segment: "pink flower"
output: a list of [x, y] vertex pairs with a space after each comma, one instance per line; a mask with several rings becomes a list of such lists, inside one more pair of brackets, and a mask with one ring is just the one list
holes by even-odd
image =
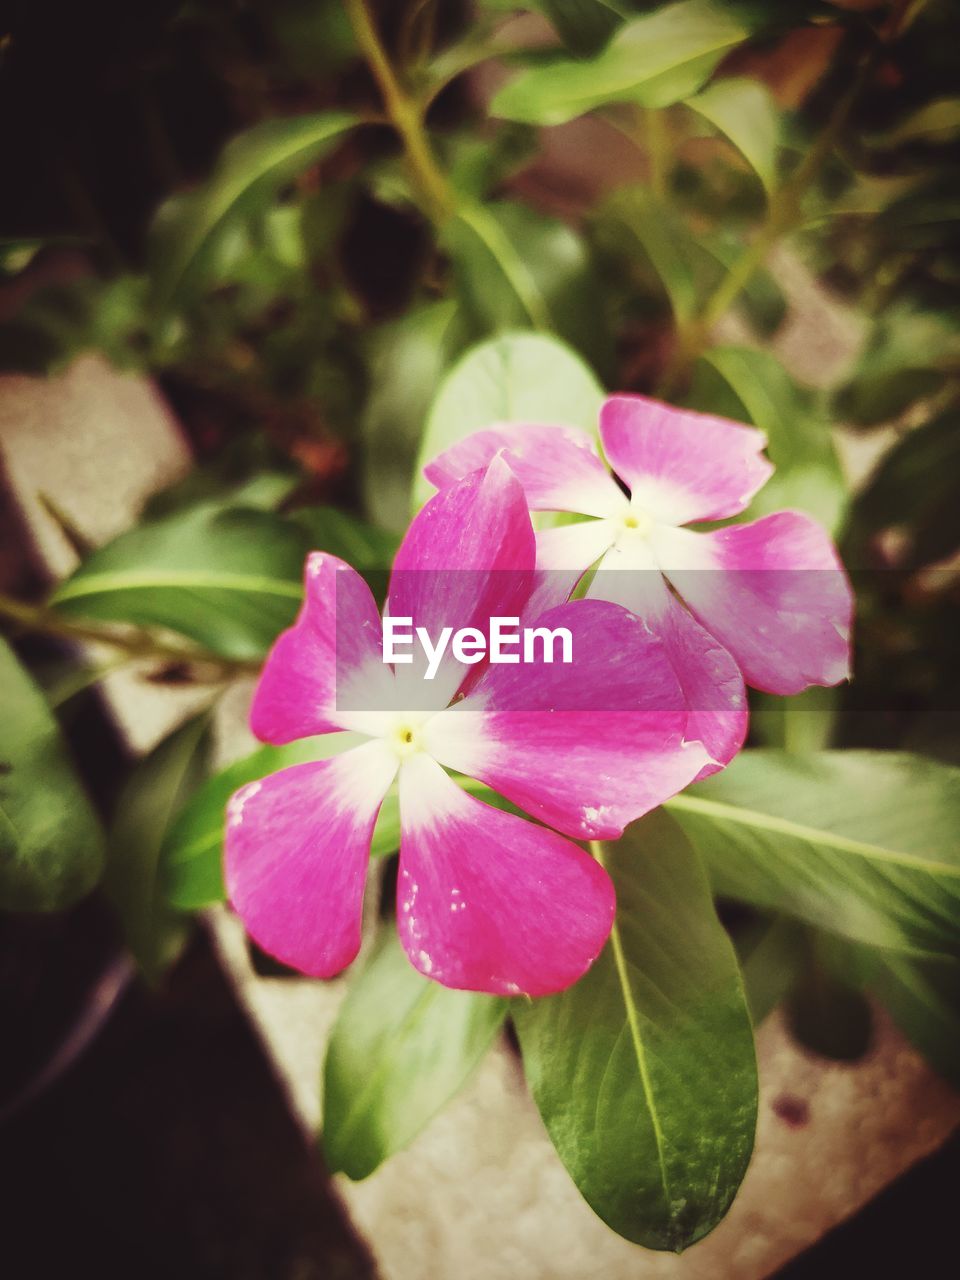
[[743, 743], [748, 719], [742, 679], [760, 690], [791, 695], [813, 684], [834, 685], [849, 675], [852, 593], [830, 538], [818, 522], [798, 511], [781, 511], [755, 521], [703, 532], [682, 528], [685, 524], [721, 520], [741, 513], [774, 470], [762, 453], [766, 441], [762, 432], [712, 416], [682, 410], [639, 396], [617, 395], [606, 399], [600, 414], [600, 434], [611, 475], [587, 433], [568, 427], [513, 423], [478, 431], [438, 456], [425, 469], [425, 476], [440, 489], [501, 452], [523, 485], [530, 509], [579, 513], [593, 520], [541, 531], [537, 536], [539, 569], [571, 572], [574, 580], [595, 564], [600, 568], [587, 595], [618, 601], [638, 614], [664, 639], [692, 715], [687, 737], [698, 737], [714, 760], [705, 773], [727, 763]]
[[[288, 768], [238, 791], [227, 809], [226, 874], [229, 897], [253, 938], [267, 951], [312, 976], [332, 976], [352, 961], [359, 947], [362, 898], [372, 833], [383, 798], [397, 779], [402, 829], [396, 918], [403, 943], [414, 967], [445, 985], [504, 994], [544, 994], [565, 988], [585, 972], [606, 941], [614, 914], [614, 890], [603, 868], [572, 839], [617, 837], [628, 823], [681, 789], [697, 775], [707, 758], [700, 744], [685, 742], [687, 714], [675, 674], [661, 642], [629, 611], [613, 603], [583, 600], [557, 606], [538, 619], [542, 624], [571, 630], [574, 663], [464, 666], [448, 655], [428, 686], [413, 667], [384, 664], [381, 618], [366, 582], [336, 557], [313, 552], [306, 563], [306, 599], [296, 624], [279, 637], [265, 665], [254, 698], [250, 723], [259, 738], [276, 744], [319, 733], [348, 729], [369, 739], [341, 755]], [[523, 490], [506, 463], [497, 459], [435, 495], [413, 522], [393, 564], [387, 611], [392, 618], [410, 617], [435, 635], [441, 626], [485, 628], [491, 617], [532, 617], [536, 546]], [[485, 804], [461, 788], [443, 766], [488, 783], [544, 826]]]

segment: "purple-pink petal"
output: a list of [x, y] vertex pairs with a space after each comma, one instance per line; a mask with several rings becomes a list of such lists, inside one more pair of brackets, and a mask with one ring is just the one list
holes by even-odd
[[748, 706], [743, 677], [737, 663], [717, 639], [705, 630], [671, 592], [646, 538], [627, 535], [605, 555], [589, 587], [589, 598], [613, 601], [635, 612], [661, 641], [678, 680], [688, 714], [685, 739], [702, 743], [710, 758], [697, 778], [707, 776], [727, 764], [744, 744], [748, 725]]
[[796, 694], [811, 685], [835, 685], [848, 676], [853, 603], [851, 589], [828, 533], [804, 512], [782, 511], [744, 525], [733, 525], [705, 534], [682, 529], [656, 531], [655, 548], [665, 573], [702, 624], [735, 657], [748, 683], [761, 690], [783, 695]]
[[397, 771], [397, 757], [382, 742], [369, 742], [342, 755], [291, 767], [239, 789], [228, 805], [225, 844], [225, 869], [228, 898], [252, 938], [269, 954], [312, 977], [333, 977], [353, 960], [360, 946], [362, 900], [373, 829], [382, 800]]
[[[435, 495], [415, 517], [397, 553], [389, 586], [388, 611], [393, 618], [409, 617], [435, 640], [444, 628], [476, 627], [487, 635], [491, 616], [520, 616], [533, 588], [536, 548], [529, 511], [519, 482], [504, 460], [497, 456], [484, 471], [476, 471]], [[438, 706], [446, 705], [464, 679], [465, 672], [449, 648], [429, 691]], [[402, 676], [411, 675], [411, 667], [397, 669]]]
[[349, 688], [380, 686], [389, 670], [382, 663], [380, 615], [367, 583], [346, 563], [330, 554], [315, 552], [308, 555], [305, 566], [305, 600], [295, 625], [280, 635], [267, 658], [255, 689], [250, 716], [251, 729], [260, 740], [277, 744], [349, 727], [336, 704], [349, 705]]
[[626, 825], [681, 790], [699, 774], [709, 758], [699, 743], [684, 742], [688, 715], [680, 685], [663, 645], [637, 617], [618, 605], [583, 599], [550, 610], [538, 620], [538, 627], [569, 629], [572, 639], [573, 663], [544, 662], [539, 644], [536, 663], [491, 666], [465, 699], [434, 717], [426, 727], [428, 749], [441, 763], [483, 781], [541, 821], [577, 839], [618, 837]]
[[545, 995], [561, 991], [581, 977], [602, 949], [613, 923], [616, 897], [607, 873], [581, 848], [551, 831], [494, 808], [465, 793], [428, 755], [417, 755], [404, 763], [399, 780], [402, 836], [397, 898], [398, 929], [405, 950], [416, 969], [445, 986], [504, 995]]
[[437, 456], [424, 469], [425, 476], [441, 490], [478, 468], [486, 466], [501, 451], [522, 484], [530, 510], [539, 511], [568, 511], [597, 516], [613, 516], [626, 509], [626, 499], [600, 459], [592, 440], [585, 432], [566, 426], [516, 422], [498, 425], [474, 433]]
[[614, 472], [629, 486], [633, 506], [644, 511], [655, 520], [672, 525], [725, 518], [743, 511], [772, 473], [772, 464], [761, 454], [767, 440], [760, 431], [721, 418], [680, 409], [642, 396], [616, 395], [605, 400], [600, 417], [600, 431], [604, 452]]

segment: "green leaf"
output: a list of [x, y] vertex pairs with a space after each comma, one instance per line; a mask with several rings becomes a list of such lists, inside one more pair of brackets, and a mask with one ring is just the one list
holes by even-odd
[[906, 142], [917, 142], [934, 143], [945, 142], [960, 136], [960, 98], [941, 98], [929, 103], [912, 113], [896, 127], [876, 140], [885, 145], [899, 145]]
[[492, 113], [505, 118], [543, 125], [561, 124], [596, 107], [614, 102], [636, 102], [648, 107], [664, 107], [690, 96], [701, 87], [725, 54], [748, 36], [749, 28], [721, 5], [705, 0], [681, 0], [621, 26], [608, 45], [591, 60], [563, 60], [522, 72], [496, 95], [491, 106]]
[[182, 939], [182, 920], [171, 911], [162, 894], [159, 875], [160, 852], [170, 825], [183, 804], [201, 780], [205, 769], [209, 717], [203, 714], [191, 720], [168, 737], [136, 765], [120, 796], [109, 835], [105, 888], [120, 917], [127, 943], [148, 980], [156, 981], [165, 966], [173, 959]]
[[384, 930], [377, 951], [350, 988], [333, 1031], [325, 1060], [322, 1139], [330, 1171], [342, 1171], [355, 1180], [368, 1176], [389, 1156], [408, 1145], [467, 1080], [489, 1047], [506, 1014], [507, 1002], [495, 997], [448, 989], [420, 975], [409, 963], [391, 922]]
[[494, 202], [485, 204], [464, 203], [444, 230], [444, 241], [453, 262], [461, 294], [469, 310], [483, 330], [493, 331], [526, 327], [556, 332], [585, 356], [601, 372], [612, 365], [612, 341], [604, 323], [603, 295], [583, 240], [567, 225], [516, 203]]
[[861, 947], [854, 954], [864, 981], [891, 1015], [899, 1027], [934, 1069], [956, 1088], [960, 1087], [960, 960], [956, 957], [939, 957], [926, 962]]
[[607, 41], [615, 30], [620, 27], [629, 15], [630, 9], [637, 7], [628, 0], [541, 0], [540, 7], [549, 18], [566, 46], [579, 55], [596, 53]]
[[[693, 231], [676, 206], [658, 196], [645, 184], [620, 187], [603, 203], [596, 216], [597, 238], [616, 268], [630, 281], [630, 293], [663, 293], [678, 324], [689, 324], [742, 251], [742, 241], [730, 231]], [[771, 333], [783, 319], [786, 307], [784, 296], [767, 271], [756, 272], [742, 293], [742, 303], [747, 319], [763, 334]]]
[[960, 328], [955, 318], [941, 312], [923, 311], [902, 303], [887, 308], [876, 320], [850, 380], [838, 393], [836, 408], [842, 419], [861, 425], [872, 425], [897, 418], [915, 402], [937, 391], [947, 374], [960, 372]]
[[414, 464], [434, 390], [466, 341], [465, 327], [458, 304], [450, 299], [416, 306], [404, 316], [373, 331], [367, 349], [370, 391], [363, 415], [363, 490], [366, 509], [382, 523], [403, 532], [409, 520], [411, 480]]
[[[755, 332], [764, 337], [772, 335], [784, 320], [787, 310], [786, 298], [773, 274], [765, 268], [760, 268], [753, 273], [741, 291], [737, 304]], [[719, 227], [711, 232], [701, 232], [692, 238], [695, 262], [699, 257], [712, 259], [709, 272], [701, 268], [700, 293], [701, 299], [710, 295], [744, 251], [744, 238], [729, 227]]]
[[618, 843], [604, 846], [604, 858], [617, 889], [617, 920], [611, 940], [587, 975], [565, 993], [513, 1007], [527, 1079], [557, 1151], [588, 1204], [618, 1233], [649, 1248], [680, 1250], [708, 1233], [725, 1214], [742, 1179], [752, 1150], [757, 1108], [757, 1077], [751, 1026], [737, 963], [729, 938], [716, 917], [706, 878], [688, 841], [670, 817], [657, 811], [633, 826]]
[[960, 945], [960, 770], [909, 754], [862, 751], [835, 751], [800, 757], [773, 750], [743, 751], [727, 769], [668, 802], [668, 807], [704, 858], [716, 892], [767, 911], [785, 913], [848, 939], [903, 953], [950, 952]]
[[138, 526], [96, 551], [54, 593], [51, 603], [62, 612], [104, 620], [166, 627], [227, 658], [246, 659], [261, 657], [280, 631], [292, 622], [302, 597], [302, 568], [309, 541], [302, 530], [282, 517], [252, 509], [226, 508], [216, 503], [206, 503]]
[[857, 976], [847, 961], [847, 945], [831, 936], [807, 930], [803, 946], [805, 963], [784, 1007], [787, 1023], [794, 1037], [806, 1048], [830, 1060], [845, 1062], [857, 1061], [867, 1053], [872, 1039], [873, 1019], [869, 1003], [857, 985]]
[[443, 140], [443, 156], [447, 177], [454, 190], [462, 199], [474, 202], [485, 202], [515, 174], [527, 166], [537, 154], [537, 134], [535, 129], [522, 124], [502, 124], [493, 136], [479, 136], [472, 127], [458, 133], [445, 136]]
[[633, 185], [616, 190], [604, 203], [598, 214], [598, 230], [613, 252], [626, 260], [632, 275], [647, 265], [652, 269], [654, 280], [642, 280], [644, 285], [662, 288], [678, 323], [688, 322], [699, 307], [700, 289], [693, 257], [693, 237], [678, 213], [646, 186]]
[[302, 483], [302, 476], [264, 435], [257, 433], [238, 436], [231, 440], [210, 459], [194, 467], [184, 476], [151, 496], [143, 507], [140, 519], [144, 522], [206, 502], [215, 502], [223, 506], [245, 506], [267, 511], [279, 508]]
[[757, 174], [768, 193], [776, 186], [778, 154], [781, 140], [781, 119], [776, 103], [766, 86], [755, 80], [733, 78], [716, 81], [684, 104], [708, 121], [738, 149]]
[[764, 1020], [783, 1000], [795, 984], [806, 958], [805, 927], [786, 916], [759, 919], [747, 930], [732, 935], [740, 965], [749, 1009], [754, 1027], [759, 1027]]
[[229, 232], [238, 219], [263, 209], [279, 188], [321, 157], [358, 121], [351, 113], [332, 111], [292, 118], [263, 121], [230, 141], [224, 150], [211, 177], [198, 190], [172, 199], [159, 210], [152, 232], [151, 266], [155, 308], [161, 313], [178, 304], [195, 287], [217, 250], [218, 239]]
[[858, 561], [866, 552], [866, 544], [880, 531], [890, 528], [902, 529], [910, 540], [901, 562], [908, 568], [936, 562], [947, 557], [960, 546], [960, 506], [957, 502], [957, 476], [960, 471], [960, 415], [954, 411], [943, 414], [905, 434], [885, 456], [854, 504], [851, 521], [850, 550]]
[[847, 502], [845, 486], [827, 422], [816, 412], [812, 395], [797, 385], [775, 357], [769, 352], [743, 347], [716, 347], [707, 352], [698, 362], [687, 403], [694, 408], [753, 423], [768, 435], [768, 454], [778, 470], [753, 501], [747, 514], [751, 519], [785, 508], [797, 508], [807, 511], [832, 529], [838, 527]]
[[345, 561], [362, 573], [389, 570], [400, 540], [396, 535], [331, 506], [316, 506], [298, 510], [291, 515], [290, 520], [304, 530], [312, 549], [327, 551]]
[[3, 714], [0, 720], [0, 908], [15, 911], [42, 911], [63, 909], [85, 895], [98, 880], [103, 867], [104, 845], [100, 824], [75, 773], [57, 724], [43, 696], [4, 639], [0, 638], [0, 686], [3, 690]]
[[902, 198], [887, 205], [876, 219], [877, 232], [886, 233], [897, 255], [907, 251], [943, 249], [956, 243], [956, 223], [960, 220], [960, 199], [952, 171], [945, 167], [933, 171], [931, 179], [908, 191]]
[[422, 467], [440, 452], [479, 429], [504, 421], [540, 421], [581, 427], [595, 434], [603, 392], [593, 373], [570, 348], [550, 336], [510, 332], [470, 348], [441, 383], [429, 415], [420, 448], [414, 485], [414, 502], [420, 507], [434, 491], [423, 476]]

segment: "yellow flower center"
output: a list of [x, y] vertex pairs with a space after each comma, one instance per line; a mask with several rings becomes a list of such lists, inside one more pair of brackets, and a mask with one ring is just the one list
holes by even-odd
[[654, 524], [652, 517], [644, 511], [632, 508], [621, 520], [623, 532], [640, 537], [646, 537], [652, 531]]
[[398, 756], [403, 759], [423, 750], [422, 735], [419, 726], [405, 721], [396, 726], [390, 736], [389, 740]]

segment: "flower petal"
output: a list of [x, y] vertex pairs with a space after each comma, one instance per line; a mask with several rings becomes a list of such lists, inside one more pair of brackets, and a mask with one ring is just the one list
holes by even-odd
[[387, 698], [392, 675], [382, 661], [380, 614], [369, 588], [357, 572], [339, 558], [320, 551], [309, 554], [305, 566], [305, 600], [295, 625], [279, 636], [266, 660], [253, 697], [250, 718], [252, 732], [263, 741], [280, 744], [316, 734], [354, 727], [344, 708], [350, 706], [350, 689], [365, 688], [364, 699], [380, 694]]
[[575, 523], [538, 531], [536, 535], [538, 569], [552, 572], [577, 571], [579, 577], [607, 551], [613, 542], [614, 534], [609, 523], [602, 520], [584, 520]]
[[[502, 458], [496, 457], [485, 471], [476, 471], [435, 495], [415, 517], [396, 555], [389, 588], [388, 611], [392, 617], [412, 617], [414, 627], [422, 626], [435, 643], [444, 628], [476, 627], [487, 635], [491, 616], [519, 617], [533, 588], [536, 548], [529, 511], [519, 482]], [[398, 667], [398, 676], [410, 692], [410, 707], [446, 706], [467, 674], [476, 674], [456, 661], [449, 647], [431, 684], [423, 684], [422, 662]], [[415, 645], [415, 660], [423, 652]]]
[[631, 503], [659, 521], [672, 525], [724, 518], [741, 512], [774, 471], [771, 463], [760, 454], [767, 440], [762, 432], [721, 418], [679, 409], [642, 396], [617, 395], [606, 399], [600, 414], [600, 432], [606, 456], [616, 474], [631, 488]]
[[369, 742], [337, 757], [290, 767], [239, 790], [228, 804], [225, 845], [225, 866], [228, 897], [249, 933], [261, 948], [290, 966], [314, 977], [332, 977], [352, 961], [360, 946], [362, 898], [374, 824], [383, 799], [398, 769], [397, 756], [382, 742]]
[[537, 555], [537, 571], [533, 589], [521, 619], [524, 626], [533, 623], [547, 610], [567, 601], [585, 572], [593, 564], [609, 549], [613, 536], [610, 524], [604, 520], [587, 520], [538, 531], [536, 535]]
[[699, 780], [723, 768], [740, 750], [746, 738], [749, 720], [748, 704], [743, 676], [734, 658], [670, 593], [665, 592], [666, 610], [660, 617], [650, 621], [651, 627], [663, 641], [680, 684], [689, 715], [685, 735], [687, 741], [700, 741], [710, 758], [694, 780]]
[[663, 643], [677, 677], [689, 715], [684, 738], [701, 742], [711, 758], [697, 777], [705, 777], [726, 765], [743, 745], [748, 727], [748, 706], [742, 673], [732, 655], [683, 607], [669, 589], [646, 538], [623, 536], [602, 560], [589, 588], [588, 597], [616, 602], [636, 613]]
[[398, 931], [411, 962], [421, 972], [446, 986], [505, 995], [547, 995], [564, 989], [581, 977], [602, 949], [613, 923], [616, 902], [613, 887], [603, 868], [582, 849], [557, 834], [492, 807], [465, 793], [428, 755], [420, 754], [405, 762], [400, 775], [401, 848], [397, 903]]
[[638, 618], [616, 604], [580, 599], [546, 612], [537, 626], [570, 630], [573, 662], [543, 662], [544, 646], [536, 645], [534, 663], [490, 666], [465, 699], [430, 719], [425, 728], [427, 750], [441, 763], [483, 781], [540, 820], [577, 839], [619, 836], [626, 825], [691, 783], [710, 758], [699, 743], [684, 743], [688, 715], [680, 687], [663, 645]]
[[735, 657], [749, 685], [781, 695], [798, 693], [810, 685], [835, 685], [849, 675], [852, 592], [829, 535], [816, 521], [802, 513], [785, 510], [744, 525], [733, 525], [708, 533], [659, 529], [654, 536], [655, 549], [664, 571], [701, 623]]
[[573, 427], [526, 423], [506, 423], [476, 432], [444, 451], [424, 468], [426, 478], [441, 489], [488, 463], [502, 450], [507, 450], [504, 456], [521, 483], [531, 510], [566, 511], [597, 516], [614, 516], [627, 510], [626, 498], [603, 464], [589, 435]]

